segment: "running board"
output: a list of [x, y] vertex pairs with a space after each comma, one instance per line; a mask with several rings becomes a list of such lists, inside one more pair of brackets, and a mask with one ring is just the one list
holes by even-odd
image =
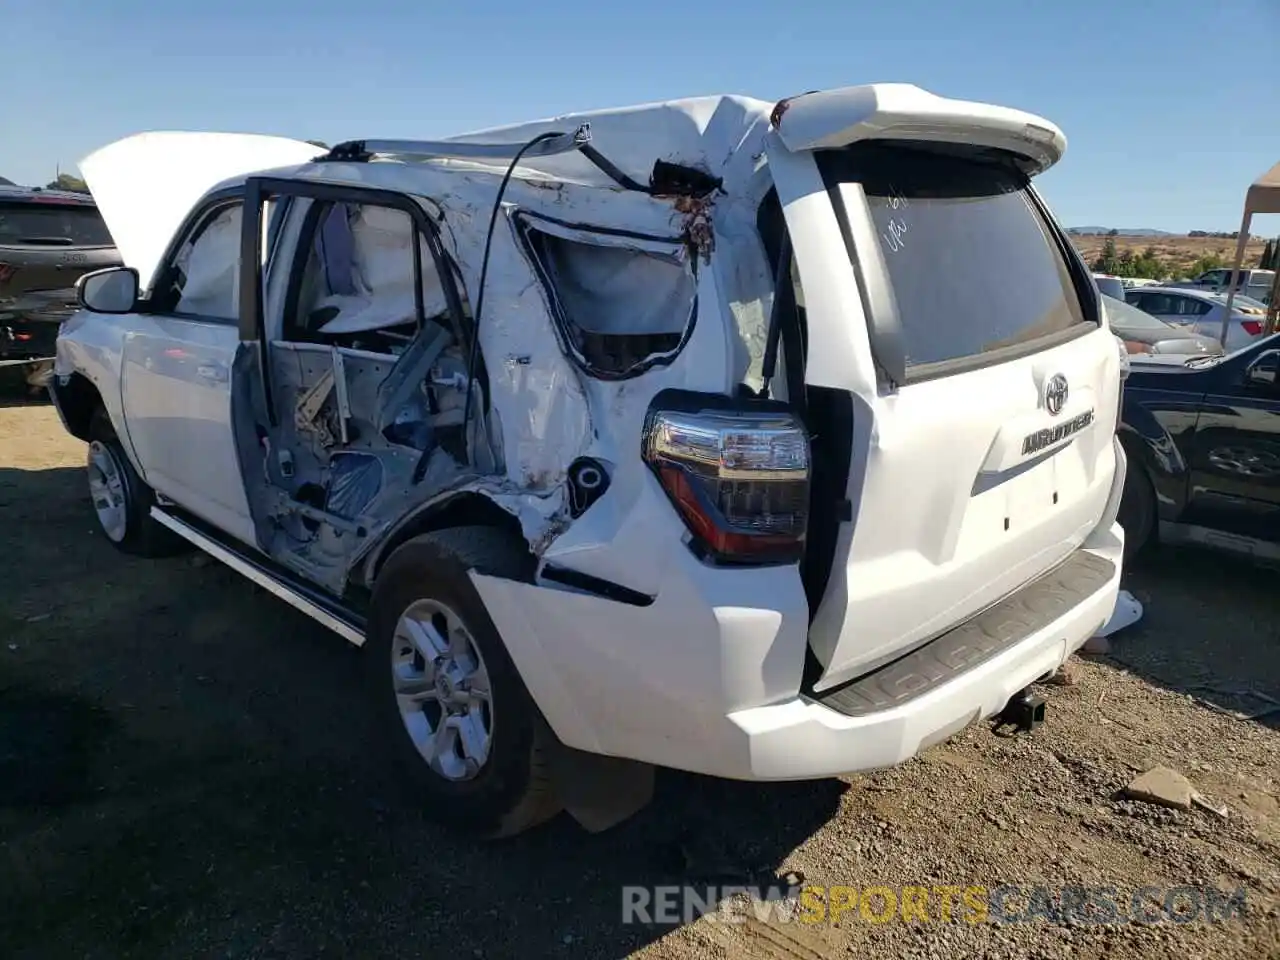
[[153, 506], [150, 514], [156, 521], [248, 579], [355, 645], [360, 647], [365, 641], [364, 625], [338, 604], [284, 573], [271, 570], [263, 559], [255, 559], [233, 546], [200, 529], [193, 523]]

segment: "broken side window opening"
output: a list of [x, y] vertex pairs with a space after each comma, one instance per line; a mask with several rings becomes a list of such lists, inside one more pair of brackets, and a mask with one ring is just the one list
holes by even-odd
[[668, 364], [680, 353], [692, 333], [697, 317], [697, 267], [682, 238], [657, 238], [602, 228], [572, 227], [525, 213], [515, 214], [516, 231], [543, 287], [559, 336], [567, 352], [589, 373], [604, 380], [634, 377], [655, 366]]

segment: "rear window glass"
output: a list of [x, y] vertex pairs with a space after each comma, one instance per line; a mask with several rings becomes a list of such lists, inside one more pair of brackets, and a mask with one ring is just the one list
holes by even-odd
[[0, 244], [21, 245], [92, 246], [111, 246], [113, 241], [100, 214], [95, 207], [86, 205], [60, 204], [43, 201], [39, 202], [0, 202]]
[[1095, 275], [1094, 280], [1099, 289], [1102, 294], [1115, 298], [1124, 298], [1125, 287], [1120, 279], [1115, 277], [1099, 277]]
[[860, 184], [865, 194], [896, 301], [909, 367], [973, 358], [998, 350], [1028, 344], [1087, 322], [1064, 259], [1051, 232], [1028, 196], [1026, 177], [1011, 164], [912, 145], [868, 142], [816, 154], [825, 182], [833, 192], [841, 183]]

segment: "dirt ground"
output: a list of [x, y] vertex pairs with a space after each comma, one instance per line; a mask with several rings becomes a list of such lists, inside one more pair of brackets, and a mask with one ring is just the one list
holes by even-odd
[[[1049, 723], [1030, 737], [999, 738], [977, 727], [892, 772], [810, 784], [740, 785], [673, 773], [662, 775], [653, 807], [613, 832], [590, 837], [564, 818], [512, 842], [479, 846], [430, 825], [366, 748], [372, 731], [351, 678], [357, 651], [218, 564], [190, 556], [168, 561], [131, 560], [114, 553], [96, 529], [82, 474], [83, 445], [65, 436], [50, 406], [9, 401], [0, 411], [0, 955], [17, 958], [468, 957], [822, 958], [856, 956], [967, 958], [1280, 958], [1280, 713], [1243, 720], [1280, 702], [1280, 606], [1275, 573], [1196, 553], [1161, 553], [1131, 574], [1128, 586], [1147, 604], [1144, 621], [1116, 638], [1111, 655], [1075, 663], [1076, 684], [1046, 687]], [[971, 923], [959, 916], [874, 923], [853, 910], [834, 924], [741, 913], [684, 924], [622, 924], [623, 885], [778, 884], [789, 870], [811, 885], [1019, 888], [1112, 885], [1125, 905], [1133, 890], [1187, 885], [1246, 891], [1242, 913], [1222, 921]], [[1170, 764], [1227, 813], [1175, 811], [1117, 798], [1119, 789], [1153, 763]]]

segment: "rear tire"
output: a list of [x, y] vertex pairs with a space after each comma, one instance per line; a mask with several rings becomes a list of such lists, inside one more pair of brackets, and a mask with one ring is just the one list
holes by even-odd
[[468, 575], [472, 570], [518, 580], [531, 578], [533, 562], [524, 544], [497, 528], [459, 527], [428, 533], [405, 542], [390, 556], [375, 582], [367, 640], [363, 651], [369, 688], [383, 741], [393, 761], [404, 770], [416, 800], [423, 800], [429, 818], [490, 837], [512, 836], [539, 824], [560, 812], [546, 762], [549, 732]]
[[189, 547], [188, 543], [152, 518], [150, 512], [155, 502], [154, 492], [138, 475], [122, 446], [105, 411], [99, 407], [91, 420], [87, 467], [91, 499], [102, 530], [108, 541], [124, 554], [145, 557], [165, 557], [183, 552]]
[[1136, 558], [1154, 541], [1157, 527], [1157, 509], [1153, 485], [1146, 471], [1135, 458], [1130, 458], [1117, 519], [1125, 532], [1125, 543], [1124, 554], [1126, 562]]

